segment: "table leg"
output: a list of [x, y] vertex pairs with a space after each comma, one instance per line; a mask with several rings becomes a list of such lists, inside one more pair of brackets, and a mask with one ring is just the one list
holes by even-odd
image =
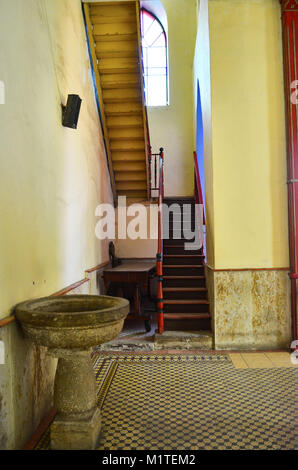
[[139, 286], [137, 283], [134, 290], [134, 313], [136, 316], [140, 316], [141, 314], [140, 296], [140, 291]]
[[122, 297], [123, 295], [123, 291], [122, 286], [121, 284], [117, 284], [117, 295], [118, 297]]

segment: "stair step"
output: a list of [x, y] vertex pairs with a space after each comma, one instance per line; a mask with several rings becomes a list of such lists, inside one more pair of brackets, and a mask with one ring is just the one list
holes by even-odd
[[180, 300], [174, 299], [175, 300], [164, 299], [163, 303], [164, 305], [163, 310], [164, 308], [164, 313], [187, 314], [199, 314], [203, 313], [205, 314], [209, 314], [209, 301], [205, 299], [191, 299], [193, 300], [185, 299], [178, 299]]
[[130, 141], [139, 142], [144, 142], [144, 136], [138, 136], [118, 137], [114, 137], [114, 136], [110, 138], [110, 142], [132, 142]]
[[[134, 144], [132, 141], [127, 142], [123, 143], [116, 143], [116, 142], [111, 145], [111, 150], [115, 152], [122, 152], [120, 153], [127, 152], [139, 152], [144, 151], [145, 147], [145, 143], [144, 142], [140, 142], [136, 141]], [[145, 159], [145, 157], [143, 154], [143, 158]]]
[[117, 117], [113, 117], [107, 118], [107, 125], [108, 129], [113, 128], [122, 128], [140, 127], [144, 128], [143, 125], [143, 116], [115, 116]]
[[148, 199], [147, 198], [147, 191], [136, 189], [127, 189], [121, 190], [123, 189], [118, 189], [118, 191], [117, 191], [119, 196], [127, 196], [127, 198], [133, 198], [131, 199], [137, 198], [141, 198], [144, 200]]
[[173, 287], [173, 288], [189, 286], [187, 287], [205, 287], [206, 285], [206, 281], [205, 276], [163, 276], [163, 284], [164, 288]]
[[203, 265], [191, 265], [193, 264], [183, 265], [165, 265], [164, 263], [163, 267], [166, 268], [172, 269], [179, 268], [179, 269], [182, 268], [186, 269], [191, 268], [189, 269], [203, 268]]
[[200, 319], [210, 319], [211, 317], [209, 313], [193, 313], [195, 314], [187, 313], [164, 313], [164, 318], [167, 319], [181, 319], [186, 320], [191, 319], [189, 320]]
[[144, 161], [117, 161], [113, 160], [113, 164], [114, 172], [119, 172], [117, 173], [126, 172], [137, 172], [142, 171], [146, 173], [146, 166]]
[[193, 254], [189, 255], [187, 254], [177, 255], [167, 254], [163, 256], [165, 265], [169, 265], [182, 266], [186, 263], [193, 266], [194, 265], [203, 265], [204, 257], [203, 255]]
[[196, 276], [203, 275], [204, 273], [204, 266], [202, 265], [163, 265], [163, 273], [166, 277], [166, 275], [175, 276], [185, 276], [186, 274], [190, 276]]
[[182, 253], [184, 253], [188, 255], [195, 255], [200, 254], [204, 259], [204, 255], [201, 255], [201, 248], [196, 249], [186, 250], [184, 247], [184, 245], [178, 245], [172, 244], [174, 245], [164, 245], [163, 250], [166, 255], [184, 254]]
[[106, 116], [109, 117], [114, 117], [131, 116], [140, 116], [142, 115], [140, 110], [129, 110], [127, 111], [106, 111]]
[[90, 12], [91, 16], [105, 16], [109, 17], [113, 16], [125, 18], [132, 16], [135, 18], [136, 12], [135, 8], [135, 4], [131, 2], [127, 3], [118, 1], [119, 2], [95, 3], [90, 3]]
[[103, 98], [106, 103], [108, 99], [109, 100], [115, 100], [116, 103], [117, 101], [116, 100], [120, 100], [120, 102], [123, 102], [130, 99], [131, 100], [137, 99], [141, 101], [141, 92], [139, 89], [135, 89], [131, 88], [125, 89], [122, 88], [118, 90], [105, 90], [103, 93]]
[[204, 299], [196, 300], [188, 300], [182, 299], [184, 300], [164, 300], [164, 304], [173, 305], [209, 305], [209, 301]]
[[142, 171], [135, 171], [131, 172], [125, 171], [127, 172], [122, 171], [122, 172], [115, 171], [115, 167], [114, 169], [116, 182], [125, 181], [132, 181], [130, 182], [137, 181], [147, 181], [147, 177], [146, 172]]
[[139, 103], [132, 103], [134, 102], [124, 103], [123, 102], [119, 103], [105, 104], [105, 114], [110, 115], [112, 114], [123, 115], [123, 113], [128, 114], [135, 113], [140, 114], [138, 113], [142, 113], [142, 105]]
[[129, 152], [133, 151], [140, 152], [140, 153], [144, 151], [145, 145], [144, 139], [143, 141], [141, 141], [135, 140], [131, 138], [132, 139], [121, 142], [113, 141], [111, 144], [112, 151], [113, 150], [117, 152]]
[[[105, 104], [109, 104], [126, 103], [131, 102], [136, 103], [140, 103], [142, 102], [140, 97], [134, 97], [126, 96], [128, 97], [124, 98], [118, 97], [120, 98], [114, 97], [110, 97], [112, 98], [107, 97], [103, 97], [103, 100]], [[107, 90], [105, 91], [109, 91], [111, 90]], [[132, 87], [131, 90], [133, 90]]]
[[[96, 54], [98, 59], [113, 58], [124, 58], [122, 59], [130, 58], [134, 58], [138, 59], [138, 52], [137, 48], [136, 48], [129, 50], [123, 50], [117, 49], [119, 50], [114, 50], [110, 48], [106, 48], [106, 50], [102, 48], [98, 47], [98, 45], [97, 44], [96, 50]], [[115, 42], [113, 43], [108, 43], [108, 45], [115, 44], [120, 44]]]
[[106, 1], [108, 2], [94, 2], [88, 5], [85, 10], [89, 10], [92, 28], [88, 28], [91, 49], [95, 46], [95, 59], [93, 56], [93, 66], [99, 72], [100, 80], [99, 87], [102, 94], [104, 113], [108, 132], [107, 141], [108, 149], [111, 154], [113, 170], [115, 174], [116, 192], [132, 200], [147, 200], [147, 184], [146, 139], [144, 122], [143, 95], [143, 78], [140, 68], [139, 19], [137, 15], [136, 2]]
[[184, 247], [184, 244], [188, 242], [190, 242], [184, 239], [185, 238], [177, 239], [165, 238], [164, 240], [164, 244], [166, 241], [167, 246], [177, 246]]
[[196, 331], [199, 329], [205, 331], [211, 331], [211, 323], [210, 318], [191, 318], [191, 317], [179, 319], [174, 317], [172, 318], [165, 318], [164, 321], [165, 330], [170, 331]]
[[193, 257], [200, 258], [204, 258], [204, 255], [189, 255], [185, 254], [181, 255], [182, 254], [177, 254], [175, 255], [165, 255], [166, 258], [173, 258], [177, 259], [182, 258], [195, 258]]
[[109, 129], [109, 132], [110, 140], [144, 140], [144, 132], [143, 128], [127, 128], [129, 129], [123, 128], [117, 129]]
[[136, 42], [137, 40], [137, 34], [133, 33], [123, 34], [125, 33], [121, 34], [94, 34], [94, 38], [96, 42], [100, 43], [101, 42], [126, 42], [131, 41]]
[[110, 24], [117, 23], [115, 24], [124, 23], [136, 23], [136, 16], [132, 14], [131, 15], [123, 16], [102, 16], [101, 14], [97, 14], [91, 13], [91, 21], [93, 25], [98, 24]]
[[189, 287], [180, 287], [172, 288], [166, 287], [168, 288], [163, 288], [163, 292], [198, 292], [207, 291], [207, 288]]
[[208, 292], [206, 287], [188, 287], [184, 286], [172, 287], [163, 287], [163, 295], [164, 299], [169, 300], [197, 300], [195, 299], [207, 300], [207, 292]]
[[205, 279], [205, 276], [163, 276], [163, 279], [167, 279], [172, 280], [177, 279], [190, 280], [194, 280]]
[[116, 189], [120, 191], [137, 191], [142, 190], [146, 191], [147, 189], [147, 182], [146, 180], [144, 181], [116, 181]]
[[109, 74], [130, 73], [137, 73], [139, 69], [139, 63], [137, 58], [105, 58], [99, 57], [98, 69], [101, 74]]
[[93, 34], [96, 40], [106, 41], [121, 40], [127, 40], [127, 39], [131, 40], [133, 36], [137, 41], [137, 22], [136, 21], [132, 22], [125, 22], [105, 24], [106, 23], [97, 23], [93, 25]]
[[95, 50], [98, 57], [102, 57], [106, 54], [112, 54], [110, 55], [116, 54], [117, 57], [118, 53], [121, 58], [124, 53], [128, 56], [132, 55], [138, 57], [138, 43], [134, 40], [127, 41], [123, 41], [119, 40], [120, 41], [107, 41], [97, 42], [95, 46]]
[[138, 75], [137, 74], [125, 73], [120, 73], [116, 75], [114, 74], [106, 74], [102, 75], [101, 80], [102, 89], [104, 90], [108, 89], [131, 88], [135, 88], [140, 86], [140, 80]]
[[177, 204], [181, 206], [184, 205], [188, 204], [189, 205], [195, 205], [195, 200], [193, 197], [175, 198], [169, 197], [165, 197], [163, 200], [164, 204], [168, 205]]

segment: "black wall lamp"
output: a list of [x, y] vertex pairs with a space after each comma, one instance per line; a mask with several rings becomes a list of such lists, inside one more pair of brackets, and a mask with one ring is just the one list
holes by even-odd
[[73, 129], [77, 129], [77, 125], [81, 106], [82, 101], [79, 95], [71, 94], [68, 97], [66, 106], [62, 105], [62, 124], [64, 127], [68, 127]]

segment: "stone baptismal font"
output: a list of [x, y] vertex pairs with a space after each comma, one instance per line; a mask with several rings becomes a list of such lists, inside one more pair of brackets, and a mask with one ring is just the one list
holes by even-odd
[[67, 296], [48, 297], [26, 301], [16, 305], [15, 313], [26, 335], [36, 343], [48, 348], [48, 353], [58, 359], [54, 388], [54, 406], [58, 412], [51, 426], [51, 448], [57, 450], [84, 450], [95, 449], [98, 441], [101, 425], [100, 411], [97, 407], [96, 384], [91, 359], [92, 347], [108, 342], [118, 336], [122, 329], [124, 321], [129, 311], [129, 302], [125, 299], [106, 296], [82, 295], [65, 295]]

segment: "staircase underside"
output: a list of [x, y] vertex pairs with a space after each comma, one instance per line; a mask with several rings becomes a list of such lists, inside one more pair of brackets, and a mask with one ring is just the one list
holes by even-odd
[[148, 154], [147, 121], [144, 99], [144, 84], [143, 80], [139, 8], [139, 3], [134, 1], [126, 2], [100, 2], [84, 4], [85, 14], [101, 112], [101, 116], [110, 169], [111, 180], [114, 187], [114, 195], [125, 196], [132, 200], [148, 200], [148, 183], [147, 168]]

